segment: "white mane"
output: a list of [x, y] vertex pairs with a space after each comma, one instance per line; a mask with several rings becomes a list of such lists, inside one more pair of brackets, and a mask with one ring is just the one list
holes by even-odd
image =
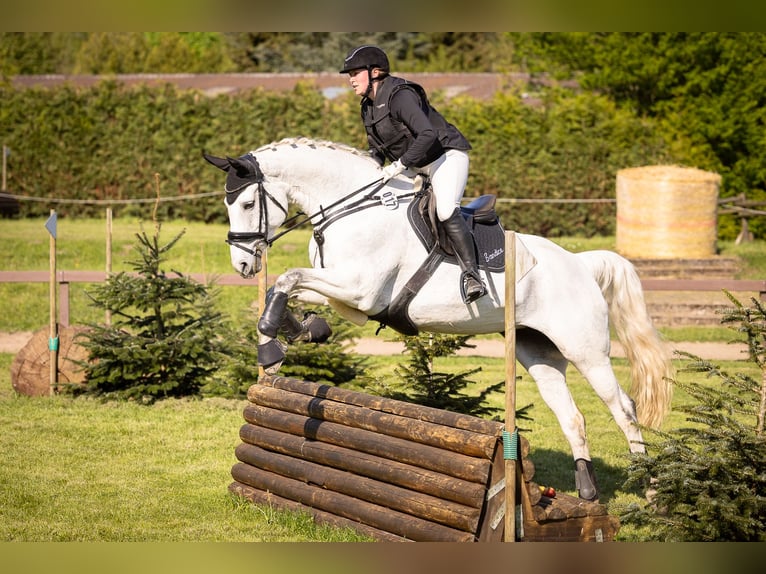
[[374, 164], [377, 165], [374, 159], [366, 152], [346, 144], [324, 140], [317, 140], [305, 137], [293, 137], [291, 138], [285, 138], [281, 140], [267, 144], [256, 149], [252, 153], [256, 154], [264, 151], [273, 150], [286, 146], [295, 147], [325, 148], [348, 153], [355, 156], [368, 160]]

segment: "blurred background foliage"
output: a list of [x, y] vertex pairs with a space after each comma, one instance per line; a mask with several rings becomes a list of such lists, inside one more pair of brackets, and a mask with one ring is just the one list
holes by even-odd
[[[37, 197], [127, 199], [151, 197], [153, 173], [161, 173], [165, 195], [190, 195], [219, 190], [221, 177], [201, 161], [200, 150], [235, 156], [277, 139], [300, 135], [364, 146], [356, 99], [350, 92], [329, 99], [311, 85], [299, 85], [291, 92], [248, 91], [211, 96], [170, 86], [127, 88], [119, 82], [119, 74], [336, 72], [349, 47], [372, 42], [387, 50], [395, 74], [484, 72], [510, 75], [505, 87], [489, 100], [431, 94], [434, 104], [469, 137], [474, 147], [467, 197], [492, 192], [502, 198], [561, 199], [614, 199], [616, 171], [623, 168], [669, 162], [722, 174], [721, 197], [745, 196], [749, 201], [766, 201], [766, 148], [764, 106], [766, 75], [766, 34], [737, 32], [673, 33], [177, 33], [90, 33], [0, 33], [0, 141], [13, 150], [7, 188], [9, 192]], [[501, 216], [506, 227], [549, 236], [614, 234], [615, 204], [501, 204]], [[30, 74], [97, 74], [105, 78], [94, 87], [14, 88], [12, 76]], [[164, 215], [204, 221], [224, 221], [218, 197], [163, 204]], [[719, 237], [732, 240], [739, 231], [739, 219], [725, 214], [719, 218]], [[23, 201], [21, 215], [47, 214], [48, 204]], [[68, 204], [63, 215], [92, 215], [94, 206]], [[764, 217], [752, 217], [749, 227], [758, 238], [766, 236]], [[117, 208], [131, 215], [143, 208], [138, 203]]]

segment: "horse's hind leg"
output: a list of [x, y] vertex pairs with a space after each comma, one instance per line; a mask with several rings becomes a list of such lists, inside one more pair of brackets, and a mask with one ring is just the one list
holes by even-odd
[[596, 361], [589, 360], [585, 363], [574, 364], [591, 385], [597, 394], [608, 408], [616, 423], [624, 434], [628, 442], [630, 452], [645, 452], [645, 447], [640, 429], [637, 422], [635, 403], [622, 388], [616, 378], [608, 356], [604, 356]]
[[542, 334], [532, 330], [525, 329], [518, 331], [516, 350], [518, 360], [535, 380], [542, 398], [557, 418], [564, 434], [569, 442], [575, 462], [575, 481], [579, 497], [588, 500], [597, 500], [598, 492], [586, 437], [585, 419], [575, 404], [566, 383], [566, 370], [568, 362], [552, 342]]

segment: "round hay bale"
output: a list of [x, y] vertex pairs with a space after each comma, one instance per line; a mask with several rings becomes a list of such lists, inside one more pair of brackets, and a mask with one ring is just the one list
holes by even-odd
[[714, 256], [716, 251], [718, 197], [721, 179], [720, 175], [692, 168], [659, 165], [618, 170], [616, 186], [617, 207], [616, 250], [626, 257], [647, 258], [704, 258]]
[[[27, 344], [17, 353], [11, 366], [11, 383], [17, 393], [29, 396], [47, 396], [51, 394], [50, 383], [49, 327], [36, 331]], [[59, 328], [59, 341], [57, 377], [57, 385], [83, 384], [85, 377], [84, 373], [75, 361], [86, 361], [88, 357], [87, 350], [77, 342], [76, 337], [88, 328], [81, 326], [67, 326]]]

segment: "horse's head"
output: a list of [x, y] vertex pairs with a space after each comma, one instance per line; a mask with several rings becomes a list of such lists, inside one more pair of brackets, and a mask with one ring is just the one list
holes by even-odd
[[244, 277], [249, 278], [259, 272], [262, 266], [261, 261], [262, 252], [267, 249], [274, 232], [285, 220], [287, 213], [287, 199], [282, 190], [283, 184], [279, 183], [270, 184], [271, 193], [264, 184], [266, 179], [255, 157], [251, 153], [237, 158], [220, 158], [203, 153], [207, 161], [227, 173], [225, 187], [226, 195], [225, 199], [230, 225], [227, 241], [230, 246], [232, 266]]

